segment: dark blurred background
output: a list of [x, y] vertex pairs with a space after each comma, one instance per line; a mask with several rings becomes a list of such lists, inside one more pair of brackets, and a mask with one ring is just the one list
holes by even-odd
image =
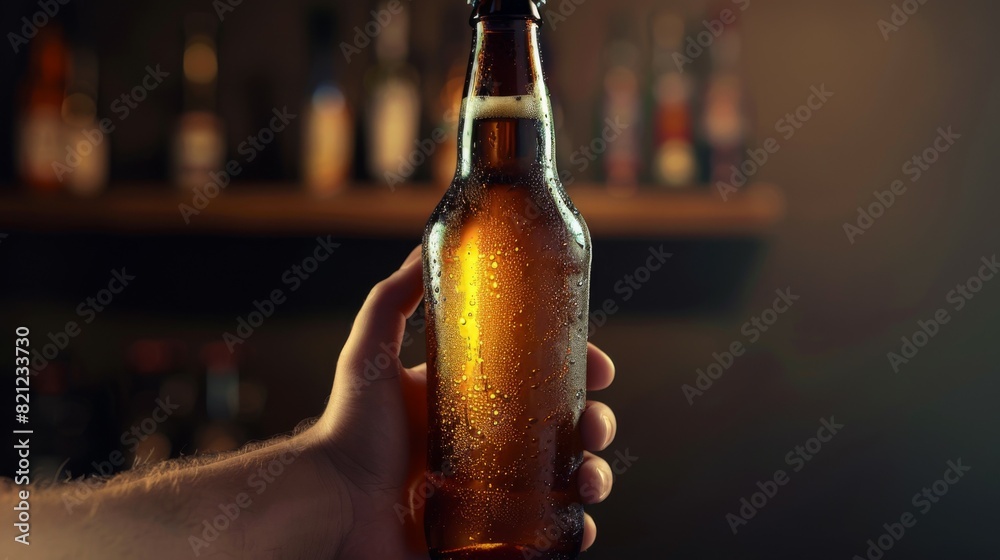
[[[860, 555], [908, 510], [918, 519], [885, 558], [993, 558], [997, 500], [1000, 282], [971, 281], [1000, 248], [995, 160], [1000, 147], [999, 6], [987, 1], [791, 1], [567, 0], [546, 5], [545, 58], [557, 116], [559, 158], [565, 184], [594, 231], [592, 339], [617, 361], [616, 386], [596, 397], [616, 409], [620, 432], [606, 456], [620, 467], [611, 499], [591, 509], [600, 527], [592, 558], [845, 558]], [[71, 0], [50, 18], [36, 1], [11, 0], [0, 6], [0, 27], [10, 44], [0, 48], [0, 325], [6, 334], [25, 324], [39, 352], [33, 384], [36, 481], [100, 472], [116, 450], [132, 462], [227, 450], [289, 430], [323, 406], [340, 346], [369, 287], [397, 267], [414, 244], [454, 165], [453, 118], [471, 42], [464, 1], [428, 0], [412, 4], [369, 37], [376, 2], [136, 2]], [[276, 288], [289, 296], [233, 353], [224, 340]], [[959, 459], [972, 469], [927, 511], [912, 499]], [[328, 238], [340, 246], [292, 291], [284, 275]], [[743, 504], [781, 468], [790, 480], [751, 517]], [[808, 441], [831, 416], [844, 427], [818, 450]], [[159, 397], [182, 407], [145, 434]], [[231, 160], [240, 165], [220, 194], [208, 187]], [[951, 318], [929, 336], [915, 335], [940, 308]], [[261, 133], [284, 107], [297, 116], [281, 131]], [[661, 270], [644, 270], [649, 253], [661, 249], [673, 255]], [[629, 124], [619, 136], [601, 145], [606, 118]], [[136, 277], [118, 294], [104, 293], [115, 272]], [[773, 311], [778, 289], [799, 297], [785, 312]], [[422, 361], [422, 341], [403, 350], [407, 362]], [[736, 341], [748, 350], [730, 361], [725, 354]], [[115, 129], [91, 141], [103, 118]], [[135, 426], [142, 441], [118, 437]]]

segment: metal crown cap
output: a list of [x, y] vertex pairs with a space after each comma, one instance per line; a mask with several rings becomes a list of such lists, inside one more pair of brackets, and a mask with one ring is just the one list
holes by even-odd
[[481, 19], [487, 18], [530, 19], [541, 21], [540, 9], [545, 5], [546, 0], [467, 0], [467, 3], [473, 6], [473, 11], [471, 19], [473, 23]]

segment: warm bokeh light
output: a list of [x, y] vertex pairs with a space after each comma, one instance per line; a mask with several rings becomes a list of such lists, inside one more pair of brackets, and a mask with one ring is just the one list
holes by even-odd
[[209, 38], [196, 35], [184, 51], [183, 62], [184, 73], [186, 78], [198, 84], [210, 84], [216, 79], [218, 72], [218, 65], [216, 51], [213, 44]]

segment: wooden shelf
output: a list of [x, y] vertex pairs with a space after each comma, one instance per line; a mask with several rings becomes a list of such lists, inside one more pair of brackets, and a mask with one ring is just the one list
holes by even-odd
[[[79, 199], [66, 196], [40, 196], [12, 195], [0, 196], [0, 229], [28, 231], [275, 235], [334, 233], [365, 237], [419, 237], [427, 219], [443, 193], [429, 186], [400, 187], [394, 192], [378, 187], [356, 188], [331, 198], [314, 198], [292, 183], [271, 185], [233, 185], [185, 224], [178, 205], [191, 203], [191, 196], [164, 187], [119, 187], [93, 199]], [[697, 237], [764, 236], [785, 215], [784, 195], [774, 185], [752, 184], [726, 202], [711, 188], [673, 192], [646, 190], [630, 197], [615, 197], [597, 186], [573, 186], [568, 193], [587, 221], [594, 237]]]

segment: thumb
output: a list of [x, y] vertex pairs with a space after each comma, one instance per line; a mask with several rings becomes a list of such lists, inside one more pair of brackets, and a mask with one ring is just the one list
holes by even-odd
[[[378, 399], [380, 393], [386, 390], [398, 392], [398, 384], [386, 381], [398, 378], [402, 371], [399, 356], [406, 320], [415, 310], [423, 295], [420, 260], [421, 248], [417, 247], [409, 255], [400, 269], [378, 284], [372, 289], [357, 316], [339, 359], [331, 404], [336, 400], [348, 399], [352, 401]], [[377, 386], [389, 384], [393, 387], [382, 389]]]

